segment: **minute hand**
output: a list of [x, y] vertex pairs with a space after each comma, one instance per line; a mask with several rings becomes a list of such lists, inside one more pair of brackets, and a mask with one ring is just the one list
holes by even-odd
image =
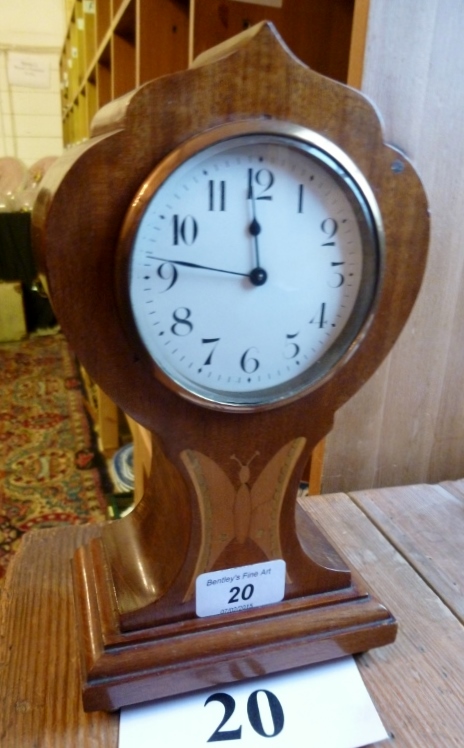
[[186, 261], [177, 260], [165, 258], [158, 257], [151, 255], [147, 255], [147, 258], [176, 265], [198, 269], [202, 269], [211, 271], [216, 272], [235, 275], [243, 277], [250, 277], [250, 273], [244, 273], [231, 270], [208, 266], [203, 265]]

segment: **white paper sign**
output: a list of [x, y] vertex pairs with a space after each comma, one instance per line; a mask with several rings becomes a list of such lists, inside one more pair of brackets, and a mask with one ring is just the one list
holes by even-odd
[[17, 86], [37, 88], [50, 88], [50, 58], [46, 55], [28, 54], [16, 52], [8, 52], [8, 77], [10, 85]]
[[152, 748], [156, 745], [165, 748], [204, 748], [216, 742], [238, 748], [357, 748], [388, 738], [353, 659], [349, 657], [339, 660], [270, 677], [243, 681], [237, 684], [220, 686], [193, 694], [121, 710], [120, 721], [119, 748]]
[[204, 573], [196, 578], [196, 614], [201, 617], [247, 610], [264, 605], [281, 601], [284, 597], [286, 565], [283, 560], [275, 560], [267, 562], [250, 565], [220, 571]]

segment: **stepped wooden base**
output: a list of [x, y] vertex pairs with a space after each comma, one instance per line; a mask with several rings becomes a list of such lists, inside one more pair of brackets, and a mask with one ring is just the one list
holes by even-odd
[[190, 619], [126, 633], [120, 632], [114, 594], [101, 569], [101, 540], [93, 540], [91, 545], [80, 547], [73, 562], [74, 584], [82, 659], [83, 699], [85, 711], [101, 710], [112, 711], [124, 706], [283, 671], [356, 653], [394, 642], [397, 626], [392, 616], [364, 587], [361, 581], [356, 580], [348, 587], [339, 591], [292, 599], [246, 612]]

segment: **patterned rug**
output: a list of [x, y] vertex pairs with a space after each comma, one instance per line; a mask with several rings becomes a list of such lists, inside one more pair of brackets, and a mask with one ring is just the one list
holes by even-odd
[[63, 336], [30, 337], [21, 343], [0, 343], [0, 586], [11, 556], [17, 550], [22, 534], [36, 528], [50, 527], [65, 523], [84, 523], [104, 520], [107, 512], [107, 495], [112, 489], [106, 473], [104, 459], [97, 449], [96, 440], [84, 402], [84, 391], [76, 360]]

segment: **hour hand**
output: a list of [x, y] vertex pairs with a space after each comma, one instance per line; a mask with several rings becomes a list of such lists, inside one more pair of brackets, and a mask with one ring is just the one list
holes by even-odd
[[255, 238], [261, 233], [261, 226], [255, 217], [254, 217], [249, 227], [249, 231], [251, 235]]
[[250, 187], [250, 192], [249, 199], [251, 200], [252, 210], [252, 220], [249, 226], [249, 232], [252, 237], [254, 241], [255, 259], [256, 267], [260, 267], [260, 261], [259, 246], [258, 237], [261, 232], [261, 226], [256, 217], [256, 212], [255, 199], [252, 187]]

